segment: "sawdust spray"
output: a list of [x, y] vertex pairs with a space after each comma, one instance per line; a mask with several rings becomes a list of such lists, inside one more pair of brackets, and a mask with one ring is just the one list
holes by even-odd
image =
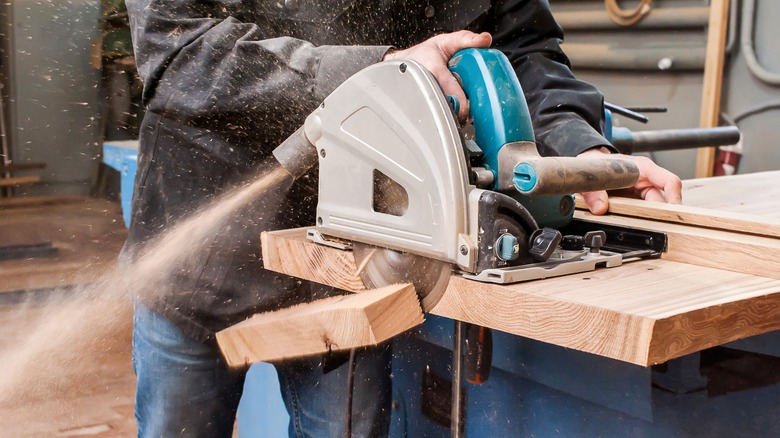
[[[94, 362], [95, 356], [118, 346], [117, 342], [129, 342], [126, 335], [132, 323], [132, 306], [131, 293], [139, 290], [150, 291], [166, 289], [155, 285], [162, 285], [173, 271], [186, 268], [191, 256], [204, 248], [218, 229], [245, 206], [272, 190], [281, 193], [289, 189], [291, 182], [289, 176], [280, 165], [262, 172], [249, 183], [228, 192], [161, 235], [148, 246], [143, 248], [134, 264], [117, 268], [88, 286], [72, 291], [53, 291], [43, 307], [38, 303], [22, 304], [20, 312], [13, 318], [22, 318], [26, 321], [24, 332], [15, 334], [14, 338], [0, 340], [0, 354], [3, 370], [0, 374], [0, 405], [14, 405], [55, 393], [60, 396], [83, 393], [69, 378], [77, 369], [81, 373]], [[2, 423], [9, 423], [14, 419], [3, 419]], [[126, 339], [116, 339], [123, 332]]]

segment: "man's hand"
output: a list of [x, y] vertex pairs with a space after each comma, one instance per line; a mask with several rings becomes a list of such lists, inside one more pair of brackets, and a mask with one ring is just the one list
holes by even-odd
[[489, 47], [492, 41], [491, 35], [486, 32], [479, 34], [464, 30], [456, 32], [443, 34], [432, 37], [416, 45], [406, 49], [391, 52], [384, 56], [384, 60], [389, 60], [397, 58], [410, 59], [419, 63], [432, 73], [442, 88], [445, 95], [453, 95], [460, 101], [459, 117], [463, 120], [467, 118], [469, 113], [468, 102], [464, 92], [457, 80], [448, 69], [448, 63], [450, 59], [457, 51], [467, 48], [484, 48]]
[[[682, 186], [680, 178], [671, 172], [659, 166], [647, 157], [616, 154], [610, 154], [600, 149], [589, 149], [578, 156], [601, 157], [608, 159], [612, 157], [633, 161], [639, 168], [640, 176], [634, 187], [616, 192], [624, 196], [631, 196], [651, 201], [664, 202], [680, 204], [682, 200], [681, 192]], [[581, 193], [591, 213], [599, 215], [604, 214], [608, 211], [608, 195], [606, 191]]]

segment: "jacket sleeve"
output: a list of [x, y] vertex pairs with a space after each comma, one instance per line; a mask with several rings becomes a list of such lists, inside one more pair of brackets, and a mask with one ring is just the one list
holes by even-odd
[[563, 32], [554, 19], [547, 0], [501, 0], [496, 3], [487, 30], [494, 35], [494, 47], [505, 53], [513, 66], [523, 88], [532, 119], [538, 149], [542, 155], [574, 156], [588, 149], [603, 146], [616, 151], [602, 135], [604, 122], [603, 97], [596, 88], [575, 78], [570, 69], [569, 61], [559, 46], [563, 38]]
[[384, 46], [315, 46], [309, 42], [289, 37], [271, 37], [271, 31], [256, 23], [244, 22], [238, 18], [245, 14], [246, 1], [126, 0], [130, 17], [137, 68], [144, 83], [144, 102], [149, 110], [184, 123], [221, 130], [243, 130], [246, 123], [265, 128], [289, 130], [294, 121], [301, 121], [325, 97], [349, 76], [369, 65], [380, 61], [389, 48]]

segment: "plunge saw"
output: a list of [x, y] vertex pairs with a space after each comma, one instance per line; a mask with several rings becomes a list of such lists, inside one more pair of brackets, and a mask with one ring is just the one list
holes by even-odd
[[[540, 156], [535, 145], [531, 119], [521, 86], [506, 56], [493, 49], [468, 49], [459, 52], [450, 60], [450, 69], [459, 80], [469, 100], [470, 120], [462, 125], [457, 118], [460, 101], [444, 94], [433, 75], [413, 60], [396, 60], [375, 64], [355, 74], [328, 96], [297, 131], [272, 153], [293, 178], [298, 178], [314, 165], [319, 165], [319, 195], [315, 227], [308, 231], [309, 238], [319, 243], [353, 250], [363, 281], [370, 288], [404, 282], [413, 282], [425, 310], [429, 310], [439, 301], [453, 272], [478, 281], [509, 283], [591, 270], [599, 266], [618, 266], [624, 259], [659, 253], [658, 238], [652, 248], [626, 253], [605, 250], [606, 230], [581, 230], [571, 235], [565, 229], [571, 225], [574, 209], [573, 193], [631, 187], [640, 175], [633, 161], [612, 159]], [[648, 242], [648, 236], [635, 236], [624, 230], [617, 230], [618, 240]]]

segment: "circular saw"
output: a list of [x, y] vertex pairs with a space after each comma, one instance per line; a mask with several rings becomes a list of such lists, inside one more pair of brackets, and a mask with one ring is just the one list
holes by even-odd
[[370, 288], [403, 282], [414, 283], [425, 311], [432, 309], [442, 296], [453, 270], [484, 282], [516, 277], [494, 271], [542, 263], [553, 255], [562, 237], [556, 229], [569, 223], [575, 210], [572, 193], [632, 187], [639, 175], [636, 165], [629, 160], [540, 156], [536, 148], [530, 116], [520, 84], [509, 61], [501, 52], [489, 49], [467, 49], [459, 52], [450, 60], [450, 69], [460, 81], [468, 98], [472, 124], [462, 127], [453, 111], [459, 104], [443, 93], [435, 78], [421, 65], [411, 60], [394, 60], [369, 66], [342, 83], [306, 120], [305, 124], [272, 154], [294, 178], [316, 163], [319, 167], [319, 187], [316, 226], [317, 235], [351, 242], [364, 284]]

